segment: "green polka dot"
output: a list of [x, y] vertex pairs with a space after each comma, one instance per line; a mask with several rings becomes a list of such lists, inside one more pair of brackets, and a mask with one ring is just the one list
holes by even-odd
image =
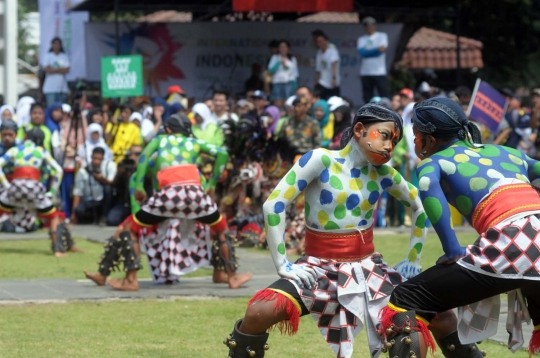
[[364, 167], [360, 169], [362, 174], [367, 175], [369, 171], [369, 168], [368, 167]]
[[465, 215], [469, 215], [471, 211], [472, 207], [472, 203], [471, 199], [466, 196], [462, 195], [461, 195], [457, 197], [456, 202], [457, 208], [461, 214]]
[[382, 165], [381, 167], [377, 168], [377, 173], [380, 175], [387, 175], [389, 172], [389, 167], [386, 165]]
[[294, 171], [291, 171], [287, 174], [286, 179], [286, 183], [290, 185], [294, 185], [296, 182], [296, 173]]
[[374, 181], [369, 181], [367, 184], [367, 189], [371, 192], [378, 191], [379, 189], [379, 188], [378, 184]]
[[540, 162], [536, 162], [533, 166], [533, 171], [536, 175], [540, 175]]
[[521, 156], [521, 153], [516, 149], [504, 146], [503, 147], [507, 152], [516, 156], [519, 157]]
[[461, 175], [465, 177], [469, 177], [473, 176], [479, 171], [479, 167], [473, 164], [469, 163], [459, 163], [457, 167], [458, 171]]
[[521, 171], [516, 165], [504, 162], [499, 165], [504, 169], [509, 171], [516, 172], [517, 173]]
[[482, 190], [486, 188], [488, 183], [486, 179], [484, 178], [478, 177], [474, 177], [476, 178], [472, 178], [469, 183], [471, 190], [474, 192]]
[[402, 178], [401, 174], [397, 171], [396, 171], [393, 177], [394, 184], [399, 185], [401, 182]]
[[427, 159], [422, 160], [418, 165], [417, 167], [419, 168], [433, 161], [432, 160], [431, 158], [427, 158]]
[[21, 151], [17, 153], [15, 157], [18, 159], [20, 159], [24, 157], [24, 153]]
[[523, 164], [523, 160], [511, 154], [509, 154], [509, 159], [513, 162], [518, 165], [522, 165]]
[[373, 209], [370, 210], [366, 213], [365, 218], [369, 220], [369, 218], [370, 220], [373, 214]]
[[416, 262], [418, 253], [416, 249], [414, 248], [412, 249], [411, 249], [408, 256], [408, 260], [411, 262]]
[[455, 154], [455, 150], [452, 148], [448, 148], [436, 154], [438, 155], [446, 158], [450, 158], [454, 156]]
[[285, 245], [284, 243], [280, 243], [279, 245], [278, 243], [277, 251], [282, 255], [284, 255], [286, 251]]
[[321, 159], [323, 164], [326, 168], [329, 168], [331, 163], [330, 157], [326, 155], [323, 155]]
[[422, 243], [418, 243], [413, 246], [417, 251], [418, 253], [422, 253], [421, 252], [423, 248], [423, 244]]
[[500, 151], [496, 146], [490, 145], [486, 145], [481, 151], [482, 155], [490, 157], [496, 157], [500, 155]]
[[279, 225], [280, 223], [280, 216], [277, 214], [269, 214], [267, 217], [268, 224], [273, 227]]
[[433, 166], [428, 166], [421, 170], [418, 176], [419, 176], [419, 178], [423, 177], [423, 176], [428, 174], [434, 172], [434, 170]]
[[345, 192], [343, 192], [339, 194], [338, 195], [336, 199], [337, 203], [340, 204], [344, 204], [347, 198], [347, 193]]
[[424, 227], [425, 229], [427, 216], [424, 212], [417, 217], [415, 224], [415, 226], [423, 229]]
[[340, 220], [344, 218], [346, 215], [347, 210], [346, 209], [345, 205], [337, 205], [334, 211], [334, 214], [335, 218]]
[[391, 196], [393, 196], [395, 198], [399, 198], [401, 195], [402, 194], [401, 191], [396, 189], [397, 190], [394, 190], [390, 191]]
[[280, 190], [274, 190], [268, 198], [269, 201], [276, 199], [280, 194]]
[[443, 208], [439, 200], [433, 197], [428, 197], [424, 199], [423, 204], [425, 210], [432, 223], [434, 225], [438, 223], [442, 216], [443, 212]]
[[332, 175], [330, 178], [330, 182], [329, 182], [331, 187], [338, 190], [342, 190], [343, 188], [343, 186], [341, 180], [336, 176]]
[[354, 208], [351, 212], [352, 216], [356, 217], [360, 217], [361, 215], [361, 208], [359, 207]]
[[340, 226], [334, 222], [330, 221], [325, 225], [324, 226], [325, 230], [335, 230], [340, 229]]
[[404, 206], [408, 207], [411, 207], [411, 203], [407, 201], [401, 200], [400, 199], [400, 204], [401, 202]]
[[310, 214], [310, 206], [308, 202], [306, 200], [304, 209], [305, 213], [305, 218], [308, 218]]

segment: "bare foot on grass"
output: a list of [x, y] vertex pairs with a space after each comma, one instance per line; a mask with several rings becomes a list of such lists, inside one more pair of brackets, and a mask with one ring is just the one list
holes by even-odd
[[104, 286], [106, 282], [106, 277], [104, 276], [100, 273], [99, 272], [89, 273], [85, 271], [84, 272], [85, 276], [89, 279], [95, 283], [99, 286]]
[[139, 286], [138, 281], [129, 281], [126, 279], [116, 279], [108, 278], [107, 282], [113, 289], [123, 291], [137, 291], [139, 290]]

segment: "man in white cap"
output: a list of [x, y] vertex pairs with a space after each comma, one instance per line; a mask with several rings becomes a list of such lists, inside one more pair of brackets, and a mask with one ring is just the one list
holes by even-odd
[[358, 38], [357, 46], [358, 52], [361, 58], [360, 73], [362, 84], [363, 98], [365, 103], [369, 102], [371, 98], [375, 96], [375, 87], [380, 97], [390, 97], [387, 79], [386, 60], [386, 52], [388, 45], [388, 37], [386, 33], [376, 31], [376, 20], [371, 17], [365, 17], [362, 21], [366, 34]]

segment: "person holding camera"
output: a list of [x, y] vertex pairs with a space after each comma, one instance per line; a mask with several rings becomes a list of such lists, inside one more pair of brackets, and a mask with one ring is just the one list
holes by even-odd
[[125, 158], [120, 162], [112, 186], [115, 192], [114, 198], [115, 201], [112, 207], [106, 215], [106, 222], [108, 226], [118, 226], [129, 216], [131, 212], [129, 184], [130, 178], [135, 171], [138, 160], [143, 150], [143, 147], [138, 145], [133, 145], [126, 154]]
[[85, 222], [96, 222], [99, 217], [100, 224], [105, 222], [105, 217], [110, 209], [112, 204], [112, 184], [117, 172], [117, 168], [114, 162], [104, 160], [105, 150], [101, 147], [95, 147], [92, 152], [91, 162], [88, 166], [79, 170], [75, 177], [75, 182], [73, 190], [73, 204], [74, 210], [71, 216], [71, 222], [75, 224]]

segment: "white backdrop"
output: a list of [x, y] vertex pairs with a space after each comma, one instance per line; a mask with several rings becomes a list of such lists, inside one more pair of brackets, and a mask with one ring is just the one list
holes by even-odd
[[[172, 84], [179, 84], [190, 97], [194, 96], [199, 100], [209, 96], [214, 88], [223, 88], [235, 93], [242, 92], [245, 80], [250, 76], [252, 63], [258, 63], [265, 67], [269, 56], [267, 45], [271, 39], [287, 39], [291, 44], [291, 50], [298, 60], [300, 76], [299, 84], [314, 85], [314, 59], [316, 50], [311, 41], [311, 32], [315, 29], [321, 29], [329, 35], [330, 41], [337, 46], [341, 56], [342, 95], [349, 97], [358, 105], [362, 100], [359, 76], [359, 58], [356, 47], [358, 37], [364, 33], [363, 28], [360, 24], [310, 24], [290, 22], [284, 23], [237, 23], [143, 24], [139, 23], [121, 24], [121, 54], [143, 54], [145, 85], [145, 95], [164, 95], [168, 86]], [[93, 80], [100, 81], [100, 57], [115, 55], [114, 34], [114, 23], [87, 23], [86, 28], [87, 78]], [[389, 48], [387, 52], [387, 66], [393, 63], [395, 52], [402, 28], [401, 24], [380, 24], [377, 29], [387, 33], [389, 37]]]
[[71, 65], [70, 70], [67, 76], [68, 81], [86, 77], [86, 56], [84, 43], [85, 39], [84, 31], [85, 29], [85, 23], [89, 20], [89, 16], [87, 12], [69, 12], [70, 8], [82, 2], [84, 0], [39, 0], [40, 26], [40, 44], [39, 51], [40, 59], [44, 58], [45, 54], [49, 51], [52, 39], [59, 36], [62, 40], [64, 49], [70, 60]]

